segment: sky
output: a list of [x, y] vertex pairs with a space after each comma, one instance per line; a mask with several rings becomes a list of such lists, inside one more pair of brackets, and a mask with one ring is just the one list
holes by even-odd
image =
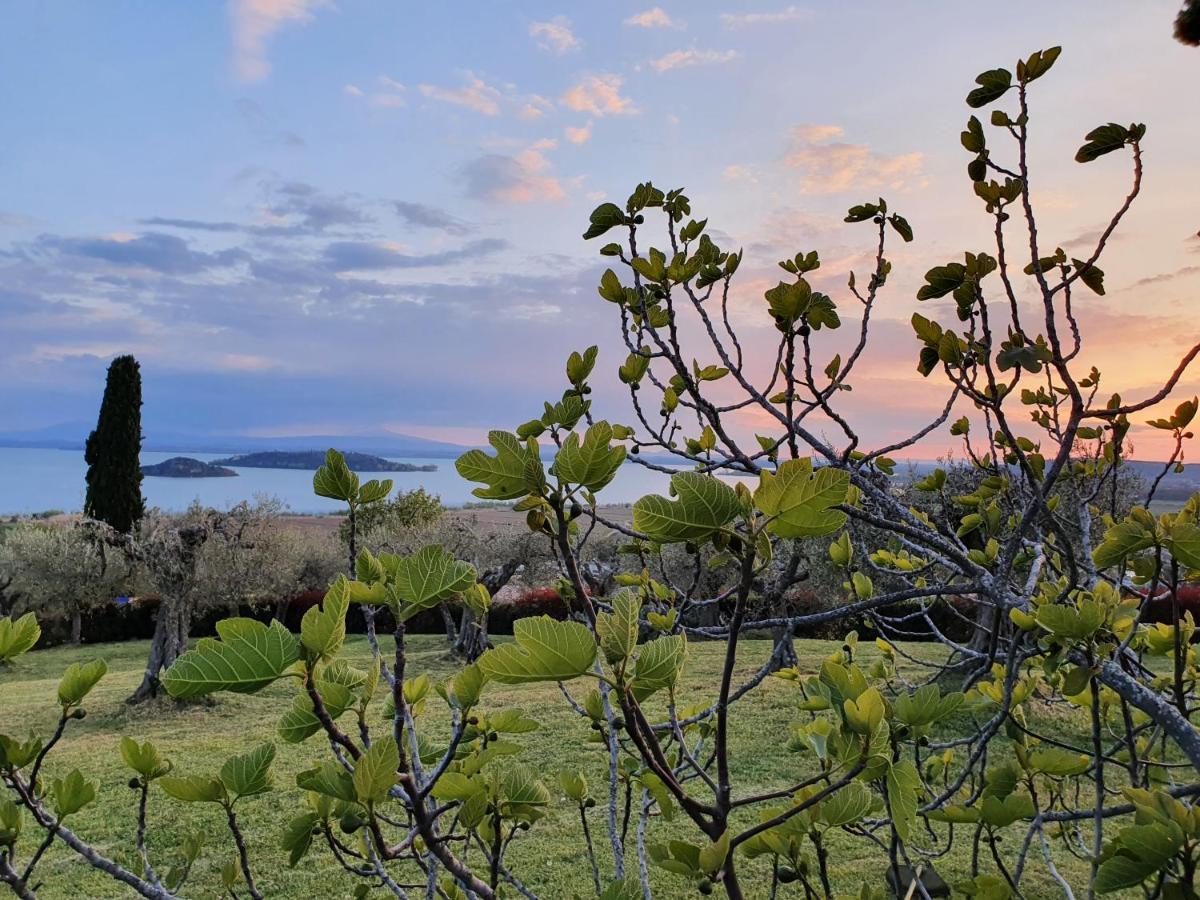
[[[1108, 295], [1078, 297], [1086, 348], [1079, 364], [1101, 367], [1104, 387], [1132, 400], [1153, 392], [1200, 333], [1194, 310], [1200, 282], [1200, 52], [1171, 39], [1176, 2], [1009, 2], [986, 18], [957, 2], [544, 2], [413, 3], [406, 0], [231, 0], [227, 3], [36, 2], [5, 3], [0, 53], [0, 432], [95, 420], [105, 367], [114, 355], [133, 352], [143, 364], [145, 431], [271, 435], [397, 432], [470, 444], [533, 417], [564, 389], [563, 362], [571, 350], [600, 345], [594, 409], [615, 422], [632, 418], [614, 371], [623, 359], [615, 310], [595, 293], [604, 262], [580, 236], [598, 202], [624, 199], [639, 180], [684, 189], [722, 247], [745, 249], [732, 315], [755, 359], [768, 355], [775, 334], [761, 294], [782, 276], [777, 260], [817, 248], [824, 262], [814, 281], [854, 317], [845, 276], [870, 271], [871, 229], [842, 223], [847, 207], [882, 196], [914, 226], [915, 242], [888, 250], [894, 272], [880, 298], [871, 346], [842, 400], [866, 447], [880, 446], [927, 422], [946, 401], [946, 385], [915, 373], [918, 346], [908, 323], [925, 270], [987, 246], [991, 223], [972, 193], [958, 136], [970, 112], [963, 101], [977, 74], [1057, 43], [1065, 50], [1051, 73], [1032, 87], [1032, 189], [1044, 244], [1082, 254], [1130, 189], [1127, 153], [1080, 167], [1072, 158], [1088, 129], [1108, 121], [1147, 123], [1143, 193], [1103, 260]], [[1131, 434], [1136, 456], [1154, 459], [1166, 446], [1139, 421]], [[1178, 400], [1200, 392], [1200, 366], [1182, 380]], [[951, 445], [942, 434], [913, 455], [931, 459]], [[848, 326], [819, 352], [832, 357], [854, 330]], [[993, 135], [997, 158], [1011, 160], [1010, 148]], [[748, 435], [757, 422], [745, 416], [734, 425]]]

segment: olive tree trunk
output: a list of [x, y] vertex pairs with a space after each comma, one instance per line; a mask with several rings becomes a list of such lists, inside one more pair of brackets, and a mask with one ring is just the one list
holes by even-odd
[[457, 644], [458, 634], [452, 611], [450, 609], [448, 603], [441, 603], [439, 607], [446, 633], [447, 642], [452, 648]]
[[772, 635], [774, 651], [771, 658], [770, 668], [773, 672], [785, 669], [798, 667], [799, 662], [794, 643], [794, 628], [789, 625], [773, 629]]
[[14, 575], [8, 574], [6, 575], [0, 575], [0, 616], [9, 616], [15, 611], [17, 603], [20, 597], [20, 593], [11, 587], [15, 579]]
[[167, 582], [171, 587], [163, 591], [156, 620], [155, 630], [142, 683], [126, 702], [136, 704], [159, 696], [163, 691], [160, 676], [187, 648], [194, 599], [193, 592], [198, 552], [207, 539], [207, 531], [200, 527], [187, 527], [179, 530], [178, 557], [172, 566], [172, 574]]
[[[487, 614], [477, 617], [471, 609], [464, 605], [462, 614], [451, 649], [451, 654], [470, 662], [475, 661], [488, 648]], [[494, 567], [484, 572], [479, 581], [493, 597], [508, 583], [520, 567], [518, 560], [510, 560], [500, 566]]]
[[468, 662], [473, 662], [478, 659], [488, 647], [487, 618], [486, 612], [482, 617], [477, 617], [470, 608], [464, 607], [456, 639], [452, 647], [452, 654]]
[[164, 597], [159, 606], [153, 638], [142, 682], [137, 689], [127, 700], [127, 704], [136, 704], [160, 696], [163, 692], [160, 676], [186, 650], [191, 617], [188, 603], [181, 597]]

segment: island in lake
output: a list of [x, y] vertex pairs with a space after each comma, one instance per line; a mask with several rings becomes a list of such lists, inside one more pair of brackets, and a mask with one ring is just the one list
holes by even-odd
[[[290, 469], [315, 471], [325, 463], [325, 451], [271, 451], [240, 454], [213, 461], [213, 465], [252, 468]], [[391, 461], [378, 456], [357, 452], [345, 452], [343, 456], [350, 469], [357, 472], [432, 472], [438, 470], [435, 464], [417, 465]]]
[[187, 457], [172, 457], [160, 463], [142, 466], [142, 475], [154, 477], [190, 478], [225, 477], [236, 477], [238, 473], [222, 466]]

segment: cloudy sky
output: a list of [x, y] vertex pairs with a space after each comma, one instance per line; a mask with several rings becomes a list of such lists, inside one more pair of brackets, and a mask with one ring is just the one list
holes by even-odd
[[[397, 431], [466, 443], [529, 418], [562, 390], [562, 361], [570, 350], [599, 342], [604, 379], [620, 364], [614, 310], [594, 293], [601, 261], [579, 237], [598, 201], [624, 198], [639, 180], [684, 187], [723, 245], [748, 250], [734, 311], [751, 347], [767, 347], [774, 334], [761, 295], [780, 276], [774, 262], [799, 250], [822, 250], [821, 287], [844, 300], [847, 271], [867, 272], [869, 233], [841, 222], [847, 206], [882, 195], [914, 225], [916, 241], [889, 254], [896, 269], [880, 304], [876, 344], [858, 371], [846, 408], [871, 445], [890, 440], [942, 405], [944, 388], [915, 374], [916, 345], [907, 322], [924, 271], [986, 244], [990, 226], [970, 188], [958, 136], [969, 113], [962, 101], [977, 73], [1057, 43], [1065, 53], [1033, 93], [1034, 188], [1045, 243], [1079, 254], [1129, 190], [1128, 157], [1117, 153], [1083, 168], [1071, 160], [1085, 132], [1102, 122], [1146, 122], [1144, 194], [1106, 259], [1108, 296], [1080, 298], [1089, 358], [1128, 399], [1152, 390], [1200, 333], [1195, 312], [1200, 279], [1199, 52], [1171, 40], [1175, 2], [1012, 2], [987, 19], [956, 2], [626, 2], [421, 3], [404, 0], [232, 0], [228, 3], [49, 2], [6, 3], [0, 43], [0, 432], [93, 419], [108, 359], [132, 351], [144, 365], [146, 430], [283, 434]], [[597, 407], [615, 421], [629, 418], [620, 391], [598, 389]], [[1160, 446], [1136, 429], [1138, 456], [1153, 456]], [[1200, 389], [1200, 368], [1182, 386], [1187, 397]]]

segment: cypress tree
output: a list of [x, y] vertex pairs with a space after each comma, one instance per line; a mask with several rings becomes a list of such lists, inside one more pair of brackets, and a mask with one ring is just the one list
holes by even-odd
[[120, 533], [129, 533], [144, 514], [144, 501], [141, 494], [142, 473], [140, 465], [141, 433], [141, 382], [139, 365], [132, 355], [115, 358], [108, 369], [105, 390], [96, 428], [88, 437], [85, 449], [87, 491], [84, 508], [85, 515], [105, 522]]

